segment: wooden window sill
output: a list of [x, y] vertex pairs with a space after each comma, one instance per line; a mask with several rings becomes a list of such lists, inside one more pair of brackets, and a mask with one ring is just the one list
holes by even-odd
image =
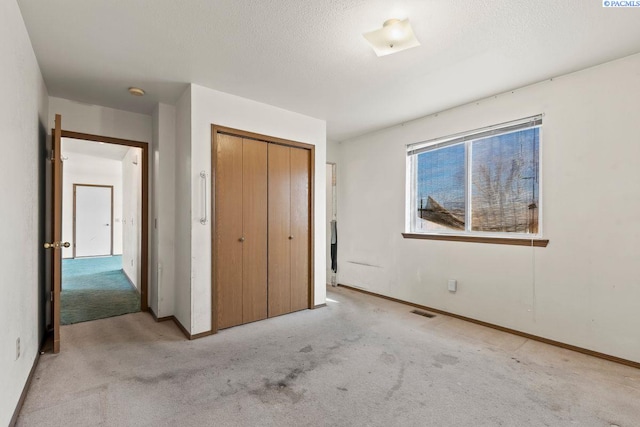
[[402, 233], [403, 238], [414, 239], [437, 240], [450, 241], [465, 242], [508, 245], [542, 247], [547, 247], [549, 240], [545, 239], [508, 238], [473, 236], [445, 235], [410, 233]]

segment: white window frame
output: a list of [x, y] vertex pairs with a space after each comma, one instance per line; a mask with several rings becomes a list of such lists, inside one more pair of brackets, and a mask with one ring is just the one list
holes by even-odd
[[[533, 116], [443, 137], [406, 145], [406, 204], [405, 231], [409, 234], [415, 234], [441, 236], [465, 236], [495, 238], [532, 239], [540, 239], [543, 235], [543, 193], [542, 160], [543, 156], [542, 131], [542, 123], [543, 113]], [[469, 169], [471, 165], [472, 143], [477, 140], [496, 135], [506, 134], [532, 128], [539, 128], [538, 141], [538, 233], [495, 232], [475, 231], [471, 229], [472, 201], [470, 196], [472, 185], [472, 175]], [[432, 150], [436, 147], [442, 148], [458, 144], [465, 144], [465, 230], [456, 230], [422, 231], [415, 228], [417, 201], [416, 195], [417, 179], [417, 157], [420, 153]]]

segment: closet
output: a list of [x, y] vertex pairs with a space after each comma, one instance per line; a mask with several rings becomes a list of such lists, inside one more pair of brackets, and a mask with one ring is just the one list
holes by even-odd
[[269, 250], [268, 263], [268, 307], [269, 317], [300, 310], [308, 307], [309, 255], [309, 151], [303, 149], [269, 144], [268, 179], [268, 196], [269, 200], [268, 231]]
[[267, 143], [238, 137], [220, 134], [217, 140], [217, 159], [215, 171], [215, 227], [214, 231], [216, 247], [215, 280], [217, 287], [217, 312], [218, 328], [225, 328], [266, 318], [267, 314]]
[[311, 172], [312, 148], [299, 143], [289, 146], [283, 140], [272, 141], [262, 136], [213, 127], [214, 196], [213, 259], [213, 304], [216, 323], [213, 329], [221, 329], [297, 311], [311, 307]]

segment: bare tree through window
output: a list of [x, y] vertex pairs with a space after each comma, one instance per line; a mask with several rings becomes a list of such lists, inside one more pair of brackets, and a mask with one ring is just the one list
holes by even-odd
[[502, 233], [537, 234], [539, 229], [539, 154], [540, 126], [525, 125], [502, 133], [496, 132], [477, 138], [466, 138], [462, 141], [421, 149], [414, 157], [416, 172], [413, 194], [415, 210], [412, 226], [414, 231], [427, 232], [477, 232]]

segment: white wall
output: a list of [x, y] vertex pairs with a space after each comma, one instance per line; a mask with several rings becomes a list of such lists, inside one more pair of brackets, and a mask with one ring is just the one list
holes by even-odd
[[152, 141], [152, 120], [151, 116], [96, 105], [92, 105], [55, 97], [49, 97], [49, 132], [54, 126], [55, 114], [62, 114], [62, 129], [65, 130], [131, 140], [148, 143]]
[[154, 166], [154, 177], [153, 216], [155, 220], [155, 229], [152, 254], [152, 274], [154, 286], [150, 287], [151, 308], [158, 317], [164, 317], [174, 314], [175, 284], [175, 218], [176, 202], [175, 198], [176, 136], [176, 111], [175, 107], [159, 103], [153, 114], [154, 136], [153, 158]]
[[[191, 190], [191, 246], [192, 320], [191, 333], [195, 334], [211, 330], [211, 221], [204, 225], [200, 224], [203, 206], [203, 190], [199, 171], [207, 172], [207, 192], [211, 190], [211, 125], [214, 124], [315, 145], [315, 237], [315, 304], [324, 304], [326, 291], [325, 248], [325, 184], [326, 140], [326, 125], [323, 121], [254, 101], [191, 84], [191, 158], [190, 179], [192, 183]], [[210, 210], [210, 200], [207, 200], [207, 209]], [[212, 212], [208, 212], [209, 219]]]
[[174, 315], [178, 320], [188, 331], [192, 331], [191, 280], [191, 89], [187, 88], [177, 103], [176, 108], [175, 175], [175, 286]]
[[[44, 182], [46, 133], [48, 101], [47, 92], [16, 1], [0, 1], [0, 55], [2, 62], [0, 69], [0, 93], [2, 97], [0, 104], [0, 128], [3, 151], [6, 160], [0, 170], [0, 198], [3, 202], [1, 208], [0, 234], [5, 243], [0, 250], [0, 269], [2, 276], [0, 283], [0, 344], [0, 425], [8, 425], [10, 421], [39, 349], [40, 341], [44, 333], [44, 320], [41, 314], [44, 310], [45, 293], [43, 288], [44, 260], [44, 231], [41, 226], [45, 187]], [[21, 356], [16, 359], [16, 338], [20, 338]]]
[[127, 152], [120, 164], [122, 177], [122, 231], [123, 235], [122, 248], [122, 264], [124, 272], [135, 287], [139, 289], [141, 266], [141, 229], [142, 197], [141, 188], [142, 166], [141, 149], [132, 147]]
[[150, 215], [153, 219], [151, 226], [152, 231], [149, 235], [149, 250], [150, 270], [148, 294], [149, 296], [149, 308], [157, 316], [158, 311], [159, 291], [158, 293], [159, 283], [158, 265], [159, 251], [159, 238], [160, 230], [158, 224], [160, 191], [158, 183], [160, 176], [160, 151], [159, 146], [160, 134], [159, 103], [152, 113], [152, 141], [150, 157], [152, 164], [152, 180], [154, 184], [149, 207]]
[[[342, 143], [340, 148], [338, 216], [340, 220], [339, 281], [346, 284], [619, 357], [640, 362], [640, 275], [637, 268], [640, 255], [640, 190], [639, 144], [640, 122], [637, 117], [640, 107], [640, 54], [490, 98]], [[405, 222], [405, 144], [412, 143], [533, 115], [544, 112], [542, 140], [542, 189], [544, 238], [551, 239], [548, 248], [536, 248], [470, 243], [402, 239]], [[460, 290], [454, 294], [447, 292], [447, 278], [457, 278]]]
[[327, 140], [327, 144], [326, 155], [327, 158], [326, 161], [332, 163], [336, 163], [339, 161], [340, 155], [340, 151], [341, 143], [339, 142]]
[[[73, 188], [74, 184], [113, 185], [113, 254], [122, 254], [122, 238], [123, 234], [122, 223], [122, 162], [117, 160], [103, 158], [82, 154], [65, 152], [63, 140], [63, 154], [66, 158], [63, 165], [63, 213], [62, 236], [63, 241], [74, 243], [73, 238]], [[63, 258], [73, 258], [73, 247], [63, 249]]]

